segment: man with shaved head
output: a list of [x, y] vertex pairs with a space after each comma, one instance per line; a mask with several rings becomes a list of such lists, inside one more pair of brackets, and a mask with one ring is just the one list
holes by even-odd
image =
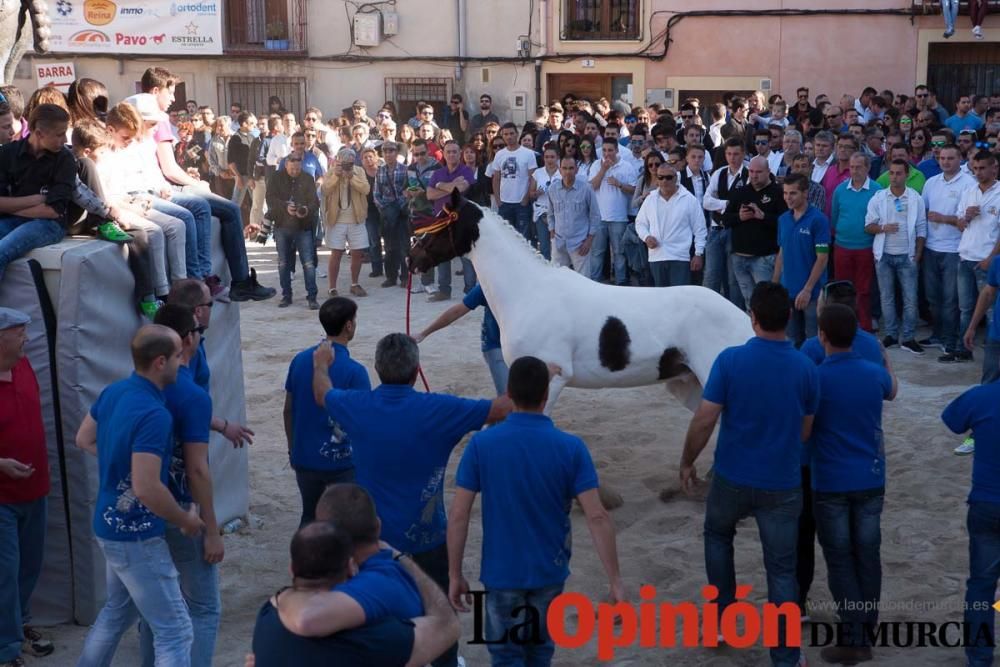
[[163, 389], [175, 382], [184, 354], [178, 333], [162, 325], [149, 325], [140, 329], [132, 340], [131, 349], [135, 370], [131, 376], [105, 388], [84, 419], [76, 436], [76, 445], [98, 457], [99, 485], [92, 528], [106, 560], [107, 600], [87, 637], [78, 665], [83, 666], [110, 664], [121, 636], [142, 616], [152, 630], [156, 661], [165, 664], [190, 664], [193, 635], [192, 623], [180, 589], [178, 575], [164, 537], [167, 522], [177, 525], [185, 536], [197, 536], [204, 527], [196, 504], [184, 511], [166, 485], [173, 446], [173, 420], [165, 404]]
[[749, 304], [754, 287], [757, 283], [771, 280], [774, 271], [775, 259], [778, 249], [777, 233], [779, 216], [787, 210], [781, 188], [772, 177], [767, 160], [760, 156], [752, 158], [748, 167], [748, 181], [747, 185], [731, 193], [723, 218], [724, 225], [731, 230], [732, 254], [730, 258], [731, 267], [745, 302]]

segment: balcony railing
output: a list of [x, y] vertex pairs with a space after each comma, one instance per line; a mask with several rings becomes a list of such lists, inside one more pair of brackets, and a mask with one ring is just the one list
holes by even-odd
[[307, 50], [306, 33], [306, 13], [305, 0], [225, 0], [225, 53], [232, 54], [272, 55], [276, 57], [304, 54]]
[[[941, 14], [941, 5], [940, 0], [912, 0], [912, 6], [915, 12], [928, 15]], [[1000, 0], [987, 0], [986, 4], [991, 13], [995, 13], [1000, 10]], [[965, 0], [960, 0], [959, 5], [959, 15], [968, 15], [969, 11], [969, 3]]]
[[565, 0], [564, 23], [562, 34], [563, 40], [637, 40], [641, 38], [640, 19], [640, 0]]

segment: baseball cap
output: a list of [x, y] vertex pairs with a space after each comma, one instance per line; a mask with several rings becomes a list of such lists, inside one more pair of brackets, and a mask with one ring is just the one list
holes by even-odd
[[27, 324], [31, 321], [28, 315], [20, 311], [5, 307], [0, 307], [0, 331]]
[[359, 108], [367, 108], [367, 105], [365, 101], [360, 99], [356, 99], [352, 104], [352, 107]]

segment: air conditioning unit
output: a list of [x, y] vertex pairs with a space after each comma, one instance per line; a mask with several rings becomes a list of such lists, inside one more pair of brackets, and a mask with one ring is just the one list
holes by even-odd
[[370, 47], [380, 46], [383, 35], [382, 29], [381, 14], [377, 12], [369, 13], [357, 13], [354, 17], [354, 43], [357, 46]]
[[668, 108], [674, 108], [674, 89], [664, 88], [651, 88], [646, 90], [646, 98], [645, 103], [648, 104], [658, 103]]

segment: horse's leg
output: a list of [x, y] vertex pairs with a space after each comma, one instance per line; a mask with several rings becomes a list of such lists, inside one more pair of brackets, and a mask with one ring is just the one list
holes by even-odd
[[544, 414], [551, 417], [551, 412], [561, 392], [566, 385], [568, 381], [571, 370], [561, 369], [560, 373], [553, 376], [550, 380], [548, 391], [548, 398], [544, 410]]

